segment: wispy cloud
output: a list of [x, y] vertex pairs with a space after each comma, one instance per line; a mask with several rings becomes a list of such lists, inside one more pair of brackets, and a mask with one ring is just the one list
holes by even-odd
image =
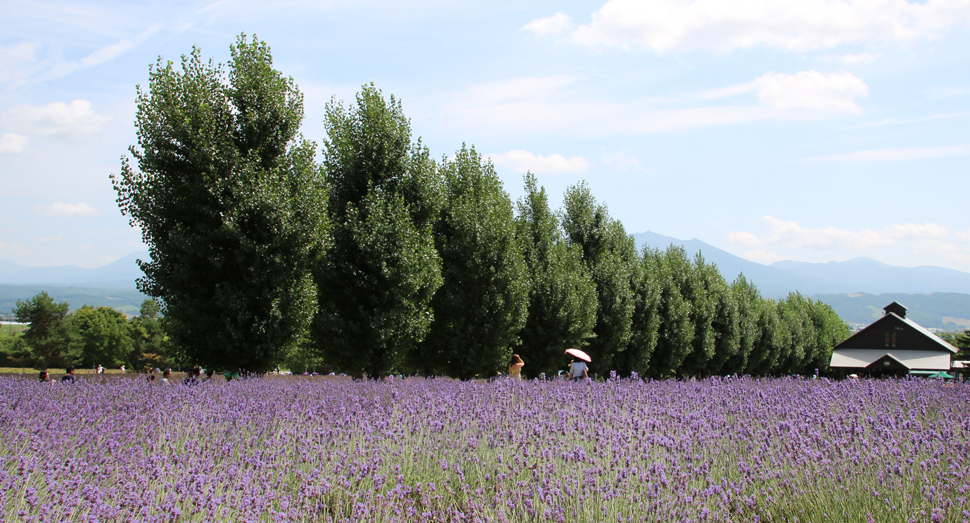
[[539, 155], [528, 151], [518, 150], [512, 150], [508, 152], [488, 155], [496, 165], [503, 165], [519, 172], [531, 171], [538, 174], [544, 173], [557, 174], [581, 172], [588, 168], [588, 163], [584, 158], [578, 157], [567, 158], [559, 154], [552, 154], [548, 156]]
[[6, 133], [0, 136], [0, 154], [9, 155], [15, 155], [24, 151], [29, 143], [29, 137], [13, 133]]
[[[584, 89], [584, 78], [572, 75], [515, 78], [470, 86], [449, 96], [427, 101], [425, 111], [448, 126], [462, 126], [474, 121], [479, 131], [483, 126], [503, 129], [504, 134], [511, 128], [523, 133], [558, 133], [568, 130], [591, 136], [622, 134], [632, 135], [671, 132], [773, 119], [831, 118], [863, 111], [855, 100], [868, 94], [868, 87], [861, 79], [849, 73], [821, 73], [814, 70], [789, 74], [768, 72], [750, 82], [711, 90], [687, 97], [646, 97], [621, 101], [588, 97]], [[735, 104], [703, 105], [699, 103], [735, 97], [747, 93], [757, 94], [757, 99]], [[689, 105], [693, 107], [669, 108], [673, 105]]]
[[970, 144], [961, 145], [914, 148], [896, 148], [873, 150], [866, 150], [840, 154], [822, 156], [803, 159], [802, 161], [829, 162], [875, 162], [916, 160], [965, 156], [970, 155]]
[[646, 171], [647, 169], [641, 165], [640, 159], [620, 151], [602, 158], [602, 162], [620, 171]]
[[43, 106], [35, 106], [28, 104], [23, 104], [12, 107], [3, 118], [4, 123], [9, 127], [25, 133], [64, 137], [74, 141], [83, 141], [97, 133], [108, 118], [95, 112], [90, 102], [85, 100], [75, 100], [70, 103], [56, 102]]
[[937, 114], [919, 118], [907, 119], [887, 119], [869, 123], [846, 127], [846, 129], [854, 129], [878, 126], [887, 125], [917, 123], [939, 119], [950, 118], [955, 117], [970, 116], [970, 112], [959, 112], [955, 113]]
[[34, 207], [34, 212], [48, 216], [57, 217], [75, 217], [92, 216], [96, 215], [94, 208], [85, 202], [75, 203], [56, 202], [49, 205], [42, 205]]
[[934, 38], [954, 25], [970, 20], [970, 12], [964, 2], [949, 0], [929, 0], [925, 2], [911, 2], [903, 0], [808, 0], [796, 2], [779, 2], [771, 0], [751, 0], [742, 3], [717, 0], [610, 0], [591, 16], [593, 21], [576, 29], [571, 36], [575, 41], [588, 46], [609, 46], [627, 49], [647, 49], [662, 53], [702, 49], [725, 53], [737, 49], [764, 47], [800, 52], [829, 49], [845, 44], [865, 42], [905, 41]]
[[565, 14], [561, 12], [551, 16], [534, 20], [525, 25], [523, 29], [534, 33], [539, 36], [550, 36], [559, 35], [571, 29], [573, 24], [571, 18]]
[[873, 54], [866, 52], [856, 54], [832, 55], [824, 55], [817, 58], [818, 61], [825, 63], [840, 63], [847, 66], [864, 65], [871, 63], [882, 56], [881, 53], [873, 55]]
[[854, 99], [868, 95], [868, 86], [859, 78], [847, 72], [826, 74], [816, 71], [802, 71], [794, 74], [769, 72], [748, 83], [710, 90], [700, 94], [698, 98], [702, 100], [714, 100], [732, 97], [751, 92], [756, 92], [760, 100], [770, 106], [784, 110], [808, 110], [822, 112], [845, 112], [857, 114], [863, 112]]
[[65, 60], [55, 56], [38, 57], [37, 53], [39, 46], [31, 42], [22, 42], [0, 49], [0, 84], [4, 84], [9, 89], [18, 89], [30, 84], [43, 82], [62, 78], [80, 70], [94, 67], [112, 60], [122, 55], [131, 49], [138, 46], [161, 29], [162, 24], [155, 24], [130, 39], [124, 39], [97, 49], [77, 60]]
[[748, 247], [765, 247], [773, 245], [780, 245], [791, 249], [865, 251], [883, 247], [889, 247], [900, 241], [914, 242], [937, 241], [950, 235], [948, 227], [928, 222], [923, 224], [890, 224], [879, 230], [866, 229], [855, 231], [835, 227], [815, 228], [804, 227], [794, 221], [783, 220], [769, 215], [758, 220], [767, 225], [768, 230], [758, 234], [747, 231], [731, 231], [725, 236], [729, 242]]
[[778, 254], [774, 252], [762, 250], [754, 250], [750, 251], [746, 251], [742, 253], [743, 257], [749, 260], [768, 265], [780, 261], [788, 259], [784, 256]]

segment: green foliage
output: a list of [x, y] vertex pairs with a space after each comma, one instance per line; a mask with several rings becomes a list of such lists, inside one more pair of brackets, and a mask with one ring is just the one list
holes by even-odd
[[52, 367], [62, 367], [77, 363], [81, 357], [81, 348], [78, 342], [77, 334], [72, 325], [67, 319], [69, 307], [65, 302], [57, 303], [44, 291], [27, 300], [18, 300], [14, 312], [19, 322], [27, 323], [31, 326], [23, 333], [23, 339], [35, 367], [41, 369]]
[[761, 335], [758, 325], [758, 318], [764, 301], [756, 287], [741, 274], [731, 285], [730, 290], [737, 308], [737, 317], [736, 326], [738, 339], [737, 344], [737, 350], [734, 355], [727, 358], [721, 369], [722, 374], [743, 374], [748, 365], [756, 343]]
[[435, 315], [427, 338], [415, 355], [413, 366], [418, 369], [440, 371], [451, 376], [466, 379], [476, 376], [493, 376], [507, 368], [512, 346], [518, 343], [518, 333], [526, 321], [529, 287], [523, 255], [516, 239], [512, 204], [491, 164], [485, 162], [474, 150], [463, 147], [452, 161], [443, 160], [441, 170], [444, 181], [445, 206], [435, 227], [435, 244], [442, 261], [443, 284], [431, 300]]
[[686, 286], [691, 272], [691, 265], [684, 248], [671, 245], [665, 251], [648, 250], [644, 253], [646, 269], [654, 274], [653, 280], [658, 288], [658, 300], [657, 313], [659, 320], [656, 345], [649, 363], [648, 375], [657, 378], [669, 377], [676, 374], [692, 349], [691, 343], [695, 336], [694, 323], [691, 317], [692, 305], [686, 298], [682, 291]]
[[32, 366], [32, 362], [28, 348], [21, 332], [9, 332], [5, 329], [0, 329], [0, 367], [22, 367]]
[[555, 375], [557, 370], [564, 368], [568, 361], [564, 355], [565, 348], [584, 346], [587, 339], [592, 336], [596, 321], [597, 305], [596, 284], [583, 260], [581, 246], [569, 245], [563, 236], [556, 218], [549, 208], [545, 188], [539, 188], [535, 176], [528, 172], [525, 176], [525, 195], [518, 201], [516, 223], [517, 236], [522, 247], [530, 281], [528, 314], [525, 326], [520, 333], [521, 343], [517, 351], [526, 363], [524, 374], [534, 377], [544, 373]]
[[315, 345], [327, 363], [356, 375], [384, 376], [400, 368], [408, 354], [425, 338], [433, 318], [431, 298], [442, 283], [440, 258], [435, 249], [432, 226], [441, 208], [440, 178], [427, 149], [411, 142], [410, 126], [398, 102], [392, 97], [387, 103], [379, 90], [370, 84], [357, 95], [357, 104], [348, 109], [333, 101], [327, 108], [327, 140], [324, 150], [324, 168], [331, 191], [328, 208], [333, 227], [333, 248], [317, 258], [313, 274], [318, 287], [319, 308], [314, 324]]
[[662, 275], [657, 269], [657, 259], [655, 253], [648, 249], [644, 249], [638, 258], [639, 268], [633, 272], [635, 276], [632, 288], [635, 301], [631, 324], [631, 338], [626, 350], [614, 357], [616, 370], [622, 375], [630, 375], [635, 372], [639, 375], [649, 375], [651, 358], [658, 342], [661, 323], [660, 306], [662, 283]]
[[626, 350], [632, 336], [632, 320], [636, 304], [633, 288], [638, 278], [637, 272], [639, 268], [634, 239], [625, 232], [621, 223], [610, 217], [606, 206], [597, 203], [584, 181], [567, 189], [561, 219], [568, 243], [580, 248], [586, 265], [596, 285], [597, 299], [596, 323], [593, 330], [595, 337], [589, 341], [588, 350], [590, 354], [604, 370], [614, 368], [614, 357]]
[[156, 368], [165, 368], [176, 364], [176, 358], [168, 337], [165, 333], [163, 324], [164, 318], [160, 317], [161, 307], [157, 300], [149, 299], [143, 301], [140, 310], [140, 315], [132, 318], [129, 324], [132, 342], [131, 367], [135, 369], [150, 370]]
[[240, 36], [232, 48], [228, 75], [222, 66], [203, 61], [197, 48], [182, 59], [181, 70], [160, 59], [149, 71], [149, 90], [138, 89], [138, 147], [129, 148], [138, 170], [124, 157], [120, 177], [112, 177], [122, 212], [141, 228], [152, 260], [139, 262], [146, 276], [137, 283], [143, 292], [161, 300], [173, 343], [185, 356], [187, 362], [214, 368], [262, 372], [274, 367], [292, 346], [305, 337], [315, 306], [315, 292], [309, 269], [311, 261], [326, 243], [325, 185], [314, 159], [315, 145], [297, 135], [303, 116], [303, 99], [293, 81], [272, 68], [271, 51], [265, 43]]
[[131, 330], [127, 319], [124, 314], [112, 308], [103, 306], [95, 308], [86, 305], [69, 316], [71, 324], [78, 334], [82, 350], [81, 362], [84, 366], [91, 367], [102, 365], [109, 368], [116, 368], [124, 365], [131, 366], [132, 362], [131, 357], [133, 348]]

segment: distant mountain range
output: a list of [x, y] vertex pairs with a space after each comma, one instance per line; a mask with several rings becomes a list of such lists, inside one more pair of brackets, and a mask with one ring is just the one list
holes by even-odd
[[[858, 258], [842, 262], [816, 263], [782, 261], [767, 265], [746, 260], [697, 239], [682, 240], [649, 232], [632, 234], [639, 249], [645, 246], [664, 249], [672, 244], [684, 247], [692, 258], [699, 251], [706, 261], [716, 265], [723, 276], [731, 282], [741, 273], [756, 285], [763, 296], [778, 299], [796, 291], [831, 305], [845, 321], [855, 324], [869, 324], [880, 316], [884, 306], [893, 301], [898, 301], [909, 308], [909, 316], [922, 325], [932, 328], [961, 329], [970, 328], [970, 273], [930, 266], [910, 268], [887, 265], [868, 258]], [[131, 254], [99, 268], [87, 269], [71, 266], [47, 267], [25, 267], [0, 259], [0, 313], [11, 311], [17, 299], [26, 299], [44, 289], [59, 301], [69, 301], [72, 311], [84, 304], [111, 306], [128, 314], [136, 313], [145, 296], [136, 290], [135, 280], [143, 275], [135, 260], [148, 258], [148, 251]]]
[[684, 241], [650, 232], [632, 234], [639, 248], [648, 245], [655, 248], [663, 249], [672, 244], [685, 247], [690, 257], [700, 251], [706, 262], [716, 264], [722, 275], [731, 282], [741, 273], [756, 285], [764, 296], [774, 298], [786, 297], [788, 293], [797, 291], [808, 296], [819, 294], [855, 294], [859, 293], [878, 294], [892, 293], [915, 294], [938, 293], [959, 293], [970, 294], [970, 273], [931, 266], [923, 266], [911, 268], [892, 266], [867, 258], [858, 258], [842, 262], [816, 263], [780, 261], [770, 265], [764, 265], [741, 258], [696, 239]]
[[148, 251], [130, 254], [104, 266], [92, 269], [87, 269], [74, 266], [34, 267], [25, 267], [6, 260], [0, 260], [0, 284], [33, 285], [52, 285], [112, 289], [135, 289], [135, 280], [144, 275], [135, 261], [139, 259], [149, 260]]

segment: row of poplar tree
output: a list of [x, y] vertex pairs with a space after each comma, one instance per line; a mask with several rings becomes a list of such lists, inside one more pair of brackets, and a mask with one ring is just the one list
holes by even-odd
[[120, 174], [112, 177], [121, 210], [140, 229], [150, 252], [139, 288], [162, 303], [166, 330], [178, 360], [211, 368], [265, 372], [283, 362], [359, 375], [382, 376], [397, 372], [484, 378], [505, 370], [512, 352], [522, 355], [527, 376], [554, 373], [565, 365], [564, 348], [581, 347], [593, 357], [593, 370], [656, 377], [735, 373], [764, 374], [803, 373], [826, 367], [832, 346], [847, 335], [847, 328], [830, 307], [795, 294], [780, 302], [765, 299], [742, 277], [729, 285], [713, 266], [679, 248], [637, 251], [633, 239], [582, 182], [567, 189], [561, 210], [551, 211], [545, 190], [527, 172], [524, 196], [514, 205], [490, 163], [466, 145], [453, 156], [436, 162], [420, 140], [414, 141], [400, 102], [367, 84], [348, 107], [334, 100], [326, 107], [326, 135], [321, 148], [298, 133], [303, 119], [302, 96], [294, 82], [273, 68], [269, 46], [241, 35], [233, 46], [227, 67], [203, 60], [197, 48], [179, 66], [161, 59], [150, 70], [148, 90], [137, 90], [138, 143], [123, 160]]

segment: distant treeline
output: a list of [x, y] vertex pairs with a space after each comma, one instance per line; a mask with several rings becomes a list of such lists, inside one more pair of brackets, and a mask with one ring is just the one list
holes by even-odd
[[128, 320], [124, 314], [108, 306], [84, 306], [70, 313], [68, 302], [57, 302], [48, 294], [43, 291], [29, 299], [18, 301], [14, 310], [17, 320], [30, 325], [23, 333], [0, 332], [0, 367], [62, 368], [68, 365], [92, 368], [101, 365], [107, 368], [125, 367], [132, 370], [142, 370], [171, 365], [167, 340], [163, 330], [159, 304], [154, 300], [144, 300], [140, 309], [140, 315]]
[[142, 232], [151, 254], [138, 288], [161, 303], [170, 360], [217, 369], [263, 372], [282, 364], [296, 371], [312, 369], [376, 376], [401, 373], [442, 374], [461, 378], [486, 377], [505, 371], [511, 352], [523, 356], [526, 376], [552, 375], [565, 366], [564, 348], [579, 347], [591, 354], [595, 373], [659, 377], [733, 373], [768, 374], [809, 373], [826, 368], [832, 346], [847, 336], [849, 330], [830, 307], [795, 294], [779, 302], [767, 300], [744, 278], [728, 284], [714, 267], [678, 248], [637, 252], [632, 238], [582, 182], [567, 189], [562, 209], [551, 211], [546, 193], [531, 173], [525, 173], [525, 195], [514, 205], [491, 164], [469, 146], [437, 162], [420, 140], [414, 141], [400, 102], [367, 84], [349, 107], [335, 101], [328, 104], [322, 148], [298, 134], [303, 116], [302, 96], [293, 81], [274, 69], [268, 45], [242, 36], [231, 49], [232, 59], [226, 68], [203, 59], [197, 48], [177, 66], [161, 59], [151, 68], [147, 90], [138, 90], [138, 143], [112, 180], [121, 210]]

